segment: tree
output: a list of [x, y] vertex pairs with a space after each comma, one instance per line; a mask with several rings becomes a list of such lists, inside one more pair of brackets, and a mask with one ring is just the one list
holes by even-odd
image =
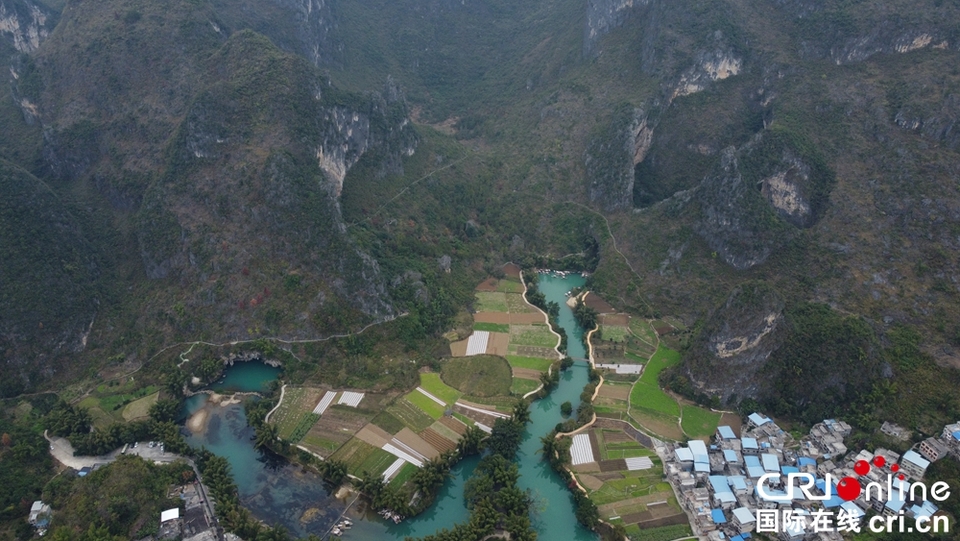
[[524, 428], [523, 424], [514, 419], [505, 419], [501, 418], [496, 420], [491, 434], [487, 439], [487, 448], [491, 453], [500, 455], [506, 459], [511, 460], [514, 458], [518, 450], [523, 436]]
[[5, 447], [10, 447], [12, 444], [12, 440], [13, 442], [11, 435], [8, 433], [3, 433], [0, 437], [0, 444], [1, 444]]
[[560, 368], [563, 372], [573, 366], [574, 362], [572, 358], [568, 356], [565, 356], [561, 361], [560, 366]]
[[486, 435], [479, 427], [474, 426], [470, 426], [462, 436], [458, 442], [458, 451], [462, 457], [472, 456], [478, 454], [480, 451], [483, 440]]
[[322, 477], [330, 483], [336, 486], [339, 486], [347, 476], [348, 471], [346, 465], [342, 462], [338, 460], [327, 460], [320, 463], [318, 468]]
[[161, 399], [150, 407], [149, 414], [151, 418], [158, 422], [175, 421], [180, 411], [180, 402], [174, 399]]
[[529, 423], [531, 416], [529, 409], [529, 403], [525, 400], [521, 399], [514, 405], [512, 413], [514, 419], [523, 424]]
[[572, 414], [573, 410], [572, 405], [570, 401], [566, 401], [561, 404], [560, 409], [562, 416], [568, 417]]
[[264, 423], [260, 427], [256, 429], [255, 436], [255, 448], [260, 449], [266, 448], [270, 449], [275, 443], [278, 438], [278, 428], [274, 425], [268, 423]]

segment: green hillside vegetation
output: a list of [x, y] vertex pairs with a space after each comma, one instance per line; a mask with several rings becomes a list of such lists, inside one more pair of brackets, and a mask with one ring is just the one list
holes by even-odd
[[91, 527], [104, 529], [109, 539], [118, 538], [122, 539], [137, 538], [158, 532], [160, 511], [180, 505], [178, 500], [166, 497], [169, 489], [194, 479], [194, 471], [184, 463], [158, 466], [133, 456], [124, 456], [115, 462], [83, 477], [59, 476], [44, 488], [43, 499], [54, 508], [54, 518], [51, 525], [52, 535], [57, 536], [60, 529], [70, 532], [83, 532]]

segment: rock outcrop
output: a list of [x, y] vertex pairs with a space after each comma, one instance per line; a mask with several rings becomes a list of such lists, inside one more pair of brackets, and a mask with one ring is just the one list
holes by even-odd
[[622, 210], [632, 208], [636, 165], [644, 160], [652, 142], [653, 130], [648, 124], [647, 114], [641, 109], [625, 106], [620, 108], [614, 113], [610, 124], [594, 134], [586, 152], [584, 161], [587, 173], [589, 198], [606, 211]]
[[47, 37], [55, 24], [57, 18], [55, 13], [44, 6], [25, 0], [0, 0], [0, 39], [10, 44], [19, 53], [29, 53], [37, 49], [42, 41]]
[[741, 397], [758, 397], [770, 387], [762, 373], [771, 354], [783, 341], [783, 321], [784, 299], [764, 282], [750, 282], [736, 288], [729, 296], [723, 305], [710, 316], [696, 342], [692, 347], [689, 361], [685, 365], [685, 373], [696, 392], [709, 396], [719, 396], [723, 402], [735, 392]]

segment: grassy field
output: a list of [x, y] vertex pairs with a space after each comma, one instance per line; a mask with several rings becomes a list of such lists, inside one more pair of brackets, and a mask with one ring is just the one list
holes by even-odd
[[159, 395], [159, 391], [129, 403], [123, 410], [122, 416], [127, 421], [131, 421], [148, 417], [150, 408], [158, 401]]
[[545, 325], [510, 325], [510, 338], [511, 344], [520, 345], [525, 345], [550, 348], [554, 347], [557, 342], [557, 337], [550, 331], [549, 326]]
[[438, 373], [420, 373], [420, 386], [424, 389], [440, 399], [451, 405], [455, 403], [462, 393], [444, 383]]
[[438, 419], [443, 416], [443, 414], [446, 408], [437, 403], [425, 395], [416, 390], [415, 390], [404, 397], [408, 402], [419, 409], [434, 420]]
[[512, 355], [507, 355], [506, 358], [511, 367], [518, 368], [524, 368], [538, 370], [542, 372], [546, 372], [554, 361], [554, 359], [547, 359], [535, 357], [528, 357]]
[[479, 312], [485, 311], [490, 312], [506, 312], [508, 311], [507, 307], [506, 294], [501, 292], [475, 292], [477, 302], [476, 309]]
[[510, 330], [509, 324], [505, 324], [489, 323], [481, 322], [479, 323], [474, 323], [473, 328], [476, 331], [484, 331], [504, 333], [508, 333]]
[[362, 475], [362, 465], [377, 451], [384, 452], [356, 438], [353, 438], [337, 450], [331, 457], [331, 459], [342, 461], [346, 466], [350, 474], [358, 476]]
[[391, 434], [395, 434], [401, 430], [406, 426], [403, 422], [394, 415], [388, 411], [382, 411], [370, 421], [370, 422]]
[[390, 482], [389, 485], [394, 488], [400, 488], [415, 474], [418, 468], [412, 464], [408, 463], [405, 463], [400, 470]]
[[664, 501], [669, 497], [673, 498], [673, 493], [668, 483], [662, 481], [663, 472], [661, 468], [653, 468], [648, 470], [621, 472], [625, 477], [621, 479], [613, 479], [605, 482], [600, 489], [590, 494], [590, 499], [599, 506], [643, 496], [648, 496], [660, 493], [664, 493]]
[[634, 386], [630, 395], [631, 407], [635, 409], [649, 410], [653, 412], [671, 416], [678, 419], [680, 415], [680, 408], [677, 402], [663, 391], [657, 385], [644, 382], [642, 377]]
[[[271, 422], [278, 426], [279, 434], [283, 438], [287, 439], [300, 421], [305, 410], [302, 404], [305, 400], [307, 395], [307, 390], [303, 388], [288, 387], [284, 391], [283, 400], [271, 416]], [[315, 404], [305, 411], [311, 412]]]
[[465, 394], [482, 397], [504, 396], [509, 394], [512, 383], [512, 372], [510, 366], [505, 359], [495, 356], [479, 355], [470, 357], [452, 358], [443, 365], [441, 374], [444, 382]]
[[375, 449], [359, 466], [360, 472], [366, 472], [371, 475], [382, 476], [383, 472], [397, 459], [393, 455], [381, 449]]
[[680, 428], [677, 417], [663, 414], [644, 409], [639, 409], [635, 408], [630, 411], [626, 420], [635, 426], [639, 426], [660, 436], [669, 439], [677, 441], [682, 441], [686, 439], [684, 434]]
[[638, 338], [648, 343], [654, 347], [658, 341], [655, 332], [648, 322], [639, 318], [630, 318], [629, 328], [632, 334]]
[[520, 378], [514, 378], [510, 389], [511, 393], [517, 396], [522, 396], [529, 392], [538, 388], [541, 382]]
[[611, 325], [601, 325], [601, 335], [603, 340], [618, 342], [622, 342], [626, 341], [629, 332], [627, 327]]
[[526, 313], [535, 311], [536, 309], [532, 307], [523, 299], [522, 294], [517, 294], [509, 293], [505, 295], [508, 311], [511, 313]]
[[668, 541], [690, 536], [692, 535], [692, 531], [689, 525], [678, 525], [666, 526], [657, 528], [643, 529], [636, 525], [631, 525], [626, 527], [626, 531], [630, 541]]
[[524, 288], [520, 281], [515, 279], [502, 279], [498, 281], [497, 290], [498, 292], [509, 293], [522, 293]]
[[435, 419], [425, 413], [420, 409], [402, 397], [385, 410], [406, 426], [415, 432], [420, 432], [431, 425]]
[[689, 436], [695, 438], [699, 438], [710, 437], [715, 433], [720, 420], [721, 414], [710, 411], [694, 405], [684, 405], [682, 408], [682, 416], [681, 425], [684, 432]]
[[316, 450], [323, 451], [327, 454], [337, 449], [341, 444], [338, 442], [329, 440], [313, 434], [308, 434], [302, 439], [301, 443], [306, 446], [313, 448]]

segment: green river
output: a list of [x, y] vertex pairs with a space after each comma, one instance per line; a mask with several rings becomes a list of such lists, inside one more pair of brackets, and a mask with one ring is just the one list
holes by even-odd
[[[269, 524], [281, 524], [290, 532], [302, 537], [308, 534], [325, 535], [349, 502], [336, 499], [328, 491], [319, 478], [285, 462], [262, 454], [253, 448], [253, 429], [247, 425], [242, 404], [216, 405], [208, 403], [208, 395], [202, 394], [188, 398], [185, 414], [191, 415], [204, 407], [207, 411], [206, 429], [195, 435], [187, 430], [188, 442], [196, 446], [202, 445], [230, 461], [242, 502], [259, 519]], [[539, 453], [540, 437], [550, 432], [562, 419], [558, 405], [570, 400], [575, 410], [579, 403], [579, 396], [588, 381], [589, 366], [581, 340], [583, 332], [565, 303], [567, 291], [584, 283], [584, 276], [577, 274], [559, 275], [542, 272], [539, 287], [549, 301], [557, 302], [561, 306], [559, 322], [568, 335], [568, 354], [577, 360], [574, 367], [562, 374], [560, 384], [551, 395], [531, 405], [531, 420], [518, 457], [521, 488], [530, 490], [536, 502], [533, 523], [541, 540], [595, 541], [598, 537], [575, 522], [573, 499], [558, 475], [542, 460]], [[479, 459], [471, 458], [460, 462], [451, 472], [451, 479], [445, 484], [432, 507], [420, 515], [397, 524], [385, 521], [375, 514], [361, 517], [350, 510], [356, 524], [341, 537], [346, 540], [394, 540], [427, 535], [469, 519], [463, 499], [463, 486], [472, 473]], [[261, 391], [279, 374], [279, 370], [256, 362], [245, 362], [228, 368], [223, 380], [210, 387], [217, 392]]]

